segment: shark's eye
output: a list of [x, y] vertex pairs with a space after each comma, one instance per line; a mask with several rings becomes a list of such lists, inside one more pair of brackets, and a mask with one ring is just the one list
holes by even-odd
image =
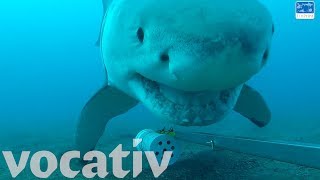
[[144, 32], [142, 28], [140, 27], [137, 31], [137, 36], [138, 40], [142, 43], [144, 40]]

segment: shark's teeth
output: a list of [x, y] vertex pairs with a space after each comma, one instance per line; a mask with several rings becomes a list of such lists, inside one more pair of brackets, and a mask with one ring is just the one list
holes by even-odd
[[183, 126], [185, 126], [191, 123], [190, 122], [188, 119], [183, 119], [182, 122], [181, 120], [179, 124]]
[[179, 90], [169, 87], [165, 85], [159, 85], [159, 89], [162, 94], [168, 99], [174, 103], [176, 103], [182, 105], [186, 105], [199, 106], [210, 103], [211, 101], [215, 101], [219, 96], [219, 93], [207, 92], [187, 92]]
[[187, 119], [184, 119], [180, 122], [185, 123], [189, 123], [191, 121]]
[[176, 74], [174, 73], [172, 73], [171, 76], [172, 79], [176, 81], [177, 79], [178, 81], [178, 78]]
[[190, 126], [195, 125], [197, 126], [208, 125], [218, 121], [222, 119], [227, 112], [232, 108], [238, 95], [236, 92], [240, 91], [242, 89], [240, 88], [233, 89], [225, 91], [230, 91], [231, 95], [232, 96], [227, 99], [227, 103], [222, 102], [220, 98], [220, 94], [226, 92], [211, 92], [207, 91], [199, 92], [188, 92], [175, 89], [148, 79], [143, 77], [144, 76], [139, 75], [137, 79], [140, 83], [143, 89], [138, 88], [139, 91], [143, 91], [145, 95], [139, 97], [139, 100], [145, 105], [152, 111], [157, 114], [160, 115], [161, 119], [169, 121], [172, 123], [177, 124], [184, 126]]
[[208, 115], [208, 116], [205, 117], [204, 120], [207, 121], [211, 120], [213, 117]]
[[202, 119], [198, 116], [194, 119], [193, 123], [196, 124], [197, 124], [201, 125], [202, 123]]

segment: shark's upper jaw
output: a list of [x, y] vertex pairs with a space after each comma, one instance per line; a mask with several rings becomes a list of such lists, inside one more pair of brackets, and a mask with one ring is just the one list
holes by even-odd
[[242, 86], [242, 85], [233, 89], [230, 89], [217, 92], [205, 91], [193, 92], [189, 92], [175, 89], [168, 86], [149, 79], [139, 74], [131, 81], [131, 87], [135, 93], [137, 99], [141, 101], [144, 105], [161, 118], [175, 124], [186, 126], [200, 126], [209, 125], [222, 119], [234, 106]]

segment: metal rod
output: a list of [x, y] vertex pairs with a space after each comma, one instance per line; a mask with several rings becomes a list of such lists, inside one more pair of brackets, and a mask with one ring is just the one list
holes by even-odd
[[238, 137], [231, 137], [218, 135], [214, 134], [193, 132], [192, 133], [176, 132], [176, 138], [182, 140], [190, 142], [207, 146], [221, 148], [233, 151], [257, 156], [289, 163], [320, 169], [320, 144], [309, 144], [293, 142], [277, 141], [258, 140], [254, 139]]

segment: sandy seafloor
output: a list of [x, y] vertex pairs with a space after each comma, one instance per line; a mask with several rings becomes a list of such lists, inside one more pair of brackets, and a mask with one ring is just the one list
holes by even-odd
[[[158, 179], [320, 179], [320, 170], [300, 166], [271, 160], [229, 151], [225, 150], [212, 150], [208, 147], [190, 143], [183, 142], [184, 151], [179, 161], [175, 164], [169, 167]], [[32, 150], [31, 154], [36, 151], [43, 150], [49, 150], [57, 154], [61, 154], [62, 152], [71, 148], [72, 137], [53, 137], [49, 139], [45, 135], [41, 138], [21, 134], [20, 141], [18, 136], [0, 140], [5, 143], [0, 145], [1, 150], [12, 150], [17, 159], [22, 150]], [[124, 136], [112, 137], [105, 135], [97, 146], [97, 150], [103, 151], [107, 156], [119, 143], [123, 143], [123, 150], [133, 150], [132, 145], [132, 136]], [[12, 179], [9, 172], [2, 155], [0, 161], [0, 180], [5, 179]], [[152, 172], [148, 167], [146, 159], [143, 160], [144, 169], [137, 179], [154, 179]], [[29, 179], [37, 179], [30, 173], [29, 166], [16, 179], [28, 180]], [[123, 169], [128, 170], [132, 169], [132, 159], [131, 154], [127, 158], [123, 160]], [[112, 174], [111, 159], [108, 159], [108, 174], [107, 179], [117, 179]], [[67, 179], [62, 176], [58, 170], [48, 179]], [[132, 179], [132, 175], [130, 172], [124, 179]], [[86, 179], [79, 174], [75, 179]], [[77, 170], [78, 166], [73, 166], [74, 170]]]

